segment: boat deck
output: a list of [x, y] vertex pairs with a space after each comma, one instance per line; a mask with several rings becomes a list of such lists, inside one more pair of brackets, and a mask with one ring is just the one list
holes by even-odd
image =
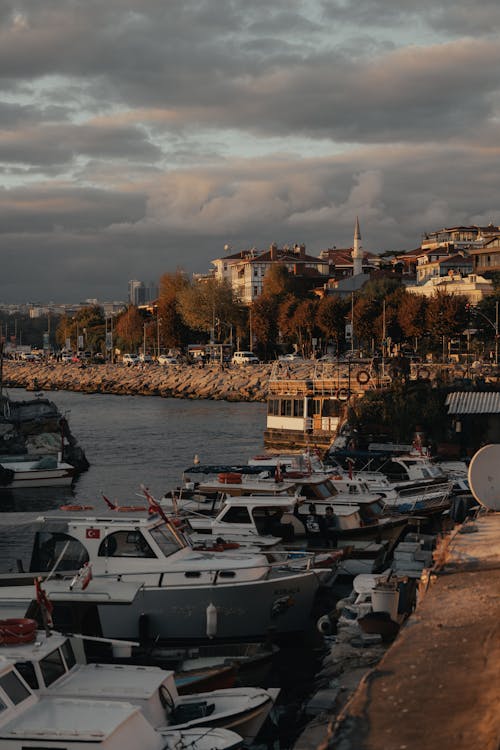
[[457, 528], [447, 548], [443, 544], [440, 549], [442, 559], [432, 572], [428, 588], [414, 613], [380, 663], [366, 676], [342, 714], [335, 737], [345, 749], [368, 750], [472, 750], [499, 750], [500, 732], [500, 513], [485, 513], [476, 521]]

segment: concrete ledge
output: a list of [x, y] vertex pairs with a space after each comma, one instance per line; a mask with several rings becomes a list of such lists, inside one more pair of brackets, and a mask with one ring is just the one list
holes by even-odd
[[455, 533], [442, 556], [440, 568], [431, 577], [431, 583], [416, 611], [376, 668], [369, 672], [339, 717], [334, 739], [329, 746], [345, 750], [498, 750], [500, 743], [500, 514], [484, 514], [475, 523], [477, 531], [466, 534]]

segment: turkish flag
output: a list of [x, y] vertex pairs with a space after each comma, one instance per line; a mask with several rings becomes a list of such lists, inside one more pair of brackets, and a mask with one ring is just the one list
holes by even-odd
[[86, 531], [86, 538], [91, 539], [99, 539], [100, 537], [100, 530], [96, 528], [87, 528]]

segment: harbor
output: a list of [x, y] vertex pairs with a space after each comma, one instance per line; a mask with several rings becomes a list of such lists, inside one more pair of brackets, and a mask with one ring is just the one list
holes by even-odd
[[[470, 747], [470, 732], [482, 737], [480, 746], [491, 750], [497, 727], [494, 709], [498, 702], [493, 676], [498, 664], [496, 641], [498, 538], [497, 514], [483, 510], [456, 525], [448, 519], [440, 535], [425, 534], [420, 520], [390, 553], [395, 562], [391, 579], [400, 588], [400, 613], [392, 613], [398, 630], [391, 639], [374, 632], [365, 633], [356, 621], [372, 609], [368, 596], [354, 618], [348, 621], [355, 609], [350, 591], [357, 578], [351, 574], [323, 608], [315, 610], [300, 649], [287, 644], [280, 657], [297, 666], [284, 673], [282, 667], [272, 673], [271, 682], [260, 687], [280, 687], [283, 695], [260, 742], [278, 743], [280, 750], [291, 748], [366, 748]], [[223, 457], [231, 467], [251, 456], [262, 458], [262, 432], [266, 409], [262, 403], [234, 403], [226, 401], [113, 395], [60, 391], [55, 397], [88, 456], [91, 469], [78, 477], [72, 488], [62, 487], [29, 492], [23, 509], [15, 491], [8, 494], [2, 521], [6, 523], [18, 514], [29, 517], [66, 505], [85, 506], [87, 519], [108, 513], [102, 494], [109, 496], [116, 505], [146, 505], [142, 483], [158, 499], [185, 476], [196, 484], [199, 476], [184, 470], [195, 469], [194, 453], [205, 462], [219, 463]], [[314, 475], [294, 477], [293, 465], [283, 466], [283, 484], [301, 481], [301, 492], [307, 497]], [[7, 565], [14, 566], [21, 549], [4, 536], [0, 556]], [[329, 481], [338, 482], [335, 510], [343, 518], [351, 517], [341, 509], [342, 482], [356, 486], [347, 474]], [[437, 663], [443, 663], [440, 695], [429, 690], [430, 674]], [[370, 586], [388, 575], [389, 559], [369, 575]], [[459, 715], [449, 727], [442, 715], [456, 717], [456, 713], [443, 706], [453, 698]], [[475, 682], [471, 678], [481, 658], [488, 664]], [[47, 589], [57, 602], [62, 583], [56, 582]], [[467, 691], [446, 689], [467, 680]], [[97, 565], [91, 587], [95, 588], [101, 574]], [[256, 480], [261, 493], [268, 480], [261, 477]], [[423, 711], [429, 718], [423, 735], [421, 716]], [[246, 480], [240, 478], [234, 487], [241, 492]], [[30, 391], [18, 393], [25, 399], [34, 398]], [[349, 532], [345, 530], [345, 543], [351, 548]], [[416, 549], [418, 563], [408, 562]], [[290, 691], [295, 679], [303, 685]], [[294, 722], [290, 722], [290, 706], [294, 707]], [[136, 520], [136, 530], [145, 522]], [[270, 481], [276, 484], [273, 468]], [[442, 734], [450, 739], [446, 746]]]

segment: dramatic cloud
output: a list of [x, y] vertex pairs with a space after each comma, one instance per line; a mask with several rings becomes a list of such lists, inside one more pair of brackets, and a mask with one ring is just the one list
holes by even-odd
[[360, 218], [365, 248], [375, 251], [416, 248], [423, 233], [456, 223], [500, 221], [497, 209], [500, 79], [500, 45], [494, 30], [500, 9], [490, 0], [477, 3], [394, 0], [216, 0], [105, 0], [15, 0], [0, 0], [0, 167], [3, 173], [0, 194], [0, 303], [30, 299], [70, 301], [87, 297], [125, 298], [128, 278], [151, 280], [180, 265], [190, 271], [205, 271], [224, 246], [265, 248], [272, 242], [305, 242], [312, 254], [324, 247], [351, 245], [355, 216]]

